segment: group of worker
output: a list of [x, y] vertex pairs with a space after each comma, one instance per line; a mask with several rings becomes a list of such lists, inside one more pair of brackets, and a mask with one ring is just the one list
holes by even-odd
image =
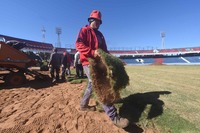
[[[71, 70], [70, 70], [73, 63], [73, 68], [76, 68], [76, 77], [79, 78], [83, 78], [84, 76], [83, 69], [82, 65], [80, 61], [80, 56], [78, 50], [76, 53], [74, 57], [74, 63], [72, 60], [69, 53], [66, 50], [61, 56], [58, 52], [56, 48], [53, 51], [53, 52], [50, 57], [49, 64], [50, 69], [50, 73], [52, 80], [53, 84], [54, 82], [58, 82], [61, 79], [62, 81], [66, 81], [66, 75], [69, 76], [71, 76]], [[61, 69], [61, 78], [60, 76], [60, 67]]]

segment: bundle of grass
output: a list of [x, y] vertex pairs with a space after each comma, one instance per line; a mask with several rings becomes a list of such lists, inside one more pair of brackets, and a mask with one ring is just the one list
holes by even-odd
[[104, 52], [103, 50], [99, 49], [98, 50], [98, 51], [101, 57], [97, 59], [96, 58], [94, 59], [90, 58], [89, 61], [91, 65], [90, 66], [91, 75], [93, 83], [92, 81], [92, 83], [94, 90], [94, 91], [100, 102], [104, 103], [105, 104], [111, 104], [120, 99], [120, 90], [124, 89], [129, 83], [129, 78], [125, 70], [125, 68], [123, 62], [118, 58], [110, 54]]

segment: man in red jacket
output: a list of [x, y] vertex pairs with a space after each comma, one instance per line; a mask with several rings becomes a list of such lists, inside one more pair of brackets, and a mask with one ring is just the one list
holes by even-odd
[[[100, 56], [97, 50], [99, 48], [100, 48], [106, 52], [108, 53], [107, 47], [103, 34], [98, 30], [100, 26], [102, 23], [101, 16], [101, 12], [97, 10], [93, 10], [88, 19], [89, 24], [82, 28], [81, 29], [78, 35], [76, 42], [76, 48], [80, 53], [80, 60], [82, 63], [84, 71], [88, 78], [89, 82], [82, 99], [81, 102], [80, 106], [80, 110], [85, 111], [94, 111], [97, 109], [93, 106], [89, 106], [89, 101], [92, 91], [92, 80], [90, 76], [89, 62], [88, 60], [89, 56], [91, 58], [97, 58]], [[114, 105], [107, 105], [103, 104], [103, 107], [106, 113], [110, 118], [116, 126], [123, 128], [127, 127], [129, 123], [129, 121], [125, 118], [120, 117], [117, 113], [117, 110]]]

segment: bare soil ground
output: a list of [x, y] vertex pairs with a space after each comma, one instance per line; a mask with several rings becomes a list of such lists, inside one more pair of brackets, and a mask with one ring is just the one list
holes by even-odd
[[[153, 133], [153, 130], [149, 129], [145, 131], [133, 124], [132, 124], [126, 129], [121, 129], [112, 124], [112, 123], [108, 117], [105, 113], [100, 111], [91, 112], [79, 111], [79, 105], [81, 98], [82, 93], [87, 83], [85, 82], [78, 84], [72, 84], [68, 82], [53, 84], [48, 81], [43, 81], [29, 80], [25, 85], [13, 88], [0, 83], [0, 133], [128, 133], [126, 132], [135, 133]], [[96, 104], [95, 100], [91, 100], [90, 102], [91, 106]]]

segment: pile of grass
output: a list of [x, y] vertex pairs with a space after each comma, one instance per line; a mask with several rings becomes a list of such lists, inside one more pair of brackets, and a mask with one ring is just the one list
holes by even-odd
[[92, 84], [96, 95], [99, 101], [105, 104], [112, 104], [120, 99], [120, 90], [124, 89], [129, 83], [129, 77], [126, 72], [125, 69], [123, 62], [118, 58], [110, 54], [104, 52], [103, 50], [99, 49], [98, 48], [99, 55], [100, 53], [100, 58], [94, 58], [96, 59], [91, 58], [89, 59], [90, 65], [91, 63], [90, 68], [92, 80]]

